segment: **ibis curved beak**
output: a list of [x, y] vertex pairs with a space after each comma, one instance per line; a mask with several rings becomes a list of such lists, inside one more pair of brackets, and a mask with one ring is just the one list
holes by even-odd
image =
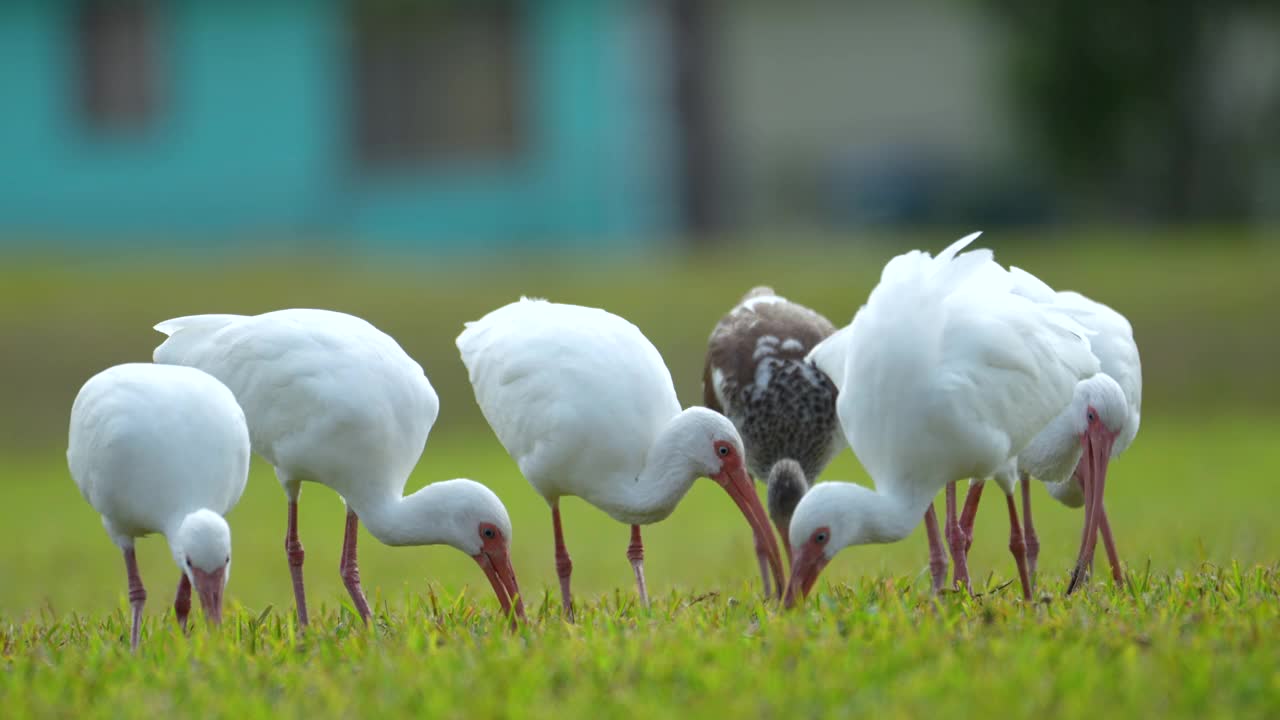
[[490, 547], [471, 557], [479, 564], [489, 581], [500, 603], [504, 615], [511, 616], [514, 601], [514, 616], [512, 620], [513, 630], [517, 625], [517, 618], [523, 621], [526, 617], [523, 602], [514, 571], [509, 558], [509, 553], [505, 547]]
[[227, 565], [223, 566], [214, 571], [208, 572], [196, 567], [191, 567], [192, 583], [197, 593], [206, 616], [214, 626], [220, 626], [222, 619], [222, 605]]
[[779, 598], [785, 581], [778, 545], [771, 525], [755, 491], [755, 485], [746, 471], [740, 464], [712, 476], [712, 478], [726, 490], [747, 520], [752, 528], [757, 546], [764, 548]]
[[784, 607], [788, 609], [794, 607], [798, 600], [802, 600], [807, 597], [821, 572], [828, 563], [829, 559], [821, 547], [810, 544], [802, 546], [792, 565], [791, 577], [788, 583], [784, 600]]
[[1093, 560], [1100, 524], [1104, 515], [1103, 495], [1108, 464], [1116, 436], [1100, 424], [1088, 428], [1081, 438], [1083, 452], [1076, 471], [1081, 483], [1085, 498], [1085, 526], [1075, 570], [1066, 593], [1071, 594], [1083, 584], [1086, 570]]

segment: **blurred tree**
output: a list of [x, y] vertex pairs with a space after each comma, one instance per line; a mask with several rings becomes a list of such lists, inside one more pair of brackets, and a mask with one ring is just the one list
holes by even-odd
[[1266, 171], [1260, 163], [1276, 161], [1273, 134], [1258, 123], [1235, 124], [1225, 135], [1215, 115], [1224, 111], [1214, 107], [1216, 72], [1232, 23], [1275, 20], [1280, 3], [1273, 0], [1056, 0], [978, 0], [1006, 24], [1010, 45], [1009, 68], [1013, 100], [1038, 150], [1067, 185], [1067, 192], [1109, 215], [1130, 213], [1172, 221], [1247, 218], [1254, 210], [1252, 185]]
[[684, 224], [694, 242], [710, 242], [714, 231], [721, 229], [724, 219], [720, 191], [722, 180], [719, 175], [722, 147], [722, 129], [718, 123], [714, 84], [716, 51], [714, 34], [718, 21], [716, 14], [719, 10], [711, 0], [668, 0], [667, 8], [672, 36], [673, 104], [681, 153], [681, 200]]

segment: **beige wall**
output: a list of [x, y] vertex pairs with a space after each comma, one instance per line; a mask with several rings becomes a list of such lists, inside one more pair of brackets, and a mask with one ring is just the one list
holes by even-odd
[[965, 4], [919, 0], [801, 0], [797, 2], [730, 2], [720, 6], [718, 82], [730, 166], [726, 173], [735, 214], [747, 219], [774, 216], [814, 179], [834, 152], [880, 148], [896, 143], [929, 146], [963, 162], [988, 162], [1014, 154], [1003, 96], [1000, 32]]
[[[946, 161], [965, 178], [981, 177], [994, 168], [1022, 178], [1036, 174], [1024, 140], [1019, 137], [1005, 90], [1004, 31], [973, 3], [954, 0], [727, 0], [718, 5], [716, 80], [726, 147], [725, 189], [733, 215], [742, 220], [773, 221], [812, 211], [820, 179], [837, 153], [890, 152], [896, 145], [927, 149]], [[1280, 23], [1260, 12], [1240, 12], [1220, 17], [1213, 27], [1199, 119], [1213, 146], [1240, 153], [1237, 163], [1224, 166], [1257, 218], [1280, 218], [1280, 144], [1271, 139], [1280, 113], [1275, 91], [1280, 74]]]

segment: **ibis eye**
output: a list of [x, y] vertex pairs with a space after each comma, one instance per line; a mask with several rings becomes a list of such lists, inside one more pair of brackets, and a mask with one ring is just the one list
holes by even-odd
[[727, 456], [729, 453], [729, 448], [725, 445], [721, 445], [718, 449], [719, 454], [722, 456]]
[[482, 530], [482, 534], [484, 538], [491, 539], [495, 537], [495, 533], [494, 529], [490, 527], [487, 527]]
[[1090, 423], [1096, 421], [1096, 415], [1094, 411], [1090, 410], [1087, 414], [1087, 419]]
[[188, 558], [186, 558], [186, 564], [189, 569], [194, 567], [191, 560], [188, 556]]
[[819, 532], [814, 535], [814, 542], [820, 545], [826, 543], [828, 539], [828, 536], [826, 532]]

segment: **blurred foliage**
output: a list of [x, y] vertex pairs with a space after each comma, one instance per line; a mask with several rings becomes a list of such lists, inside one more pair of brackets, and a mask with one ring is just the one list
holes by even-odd
[[[525, 294], [604, 308], [635, 322], [663, 354], [684, 404], [698, 403], [707, 336], [717, 321], [750, 287], [763, 283], [844, 325], [862, 303], [889, 257], [910, 247], [940, 249], [969, 228], [914, 234], [818, 236], [794, 232], [728, 239], [723, 246], [682, 253], [675, 246], [630, 257], [591, 251], [571, 259], [515, 249], [491, 258], [389, 257], [326, 254], [185, 256], [172, 252], [122, 255], [110, 261], [87, 252], [71, 258], [10, 258], [0, 269], [0, 378], [21, 379], [6, 390], [7, 412], [0, 413], [0, 447], [64, 447], [68, 412], [77, 389], [92, 375], [110, 364], [148, 359], [162, 337], [150, 328], [165, 318], [208, 312], [258, 313], [286, 307], [320, 307], [358, 314], [392, 335], [424, 368], [442, 398], [441, 427], [485, 427], [453, 341], [465, 323]], [[1280, 247], [1261, 233], [1073, 230], [1053, 233], [988, 233], [980, 243], [995, 250], [998, 260], [1032, 271], [1057, 288], [1074, 289], [1116, 308], [1130, 318], [1143, 354], [1147, 416], [1183, 411], [1224, 413], [1280, 411], [1280, 380], [1272, 370], [1280, 349], [1280, 335], [1259, 330], [1273, 325], [1272, 310], [1280, 305]]]
[[1265, 163], [1280, 164], [1280, 141], [1275, 129], [1280, 120], [1280, 87], [1273, 87], [1259, 122], [1246, 123], [1244, 129], [1223, 131], [1214, 120], [1215, 84], [1214, 63], [1221, 60], [1222, 41], [1233, 23], [1268, 23], [1272, 37], [1280, 37], [1280, 4], [1270, 0], [1116, 0], [1107, 2], [978, 0], [1007, 26], [1010, 49], [1008, 68], [1011, 93], [1024, 126], [1046, 160], [1077, 197], [1168, 220], [1248, 218], [1255, 210], [1249, 189]]

